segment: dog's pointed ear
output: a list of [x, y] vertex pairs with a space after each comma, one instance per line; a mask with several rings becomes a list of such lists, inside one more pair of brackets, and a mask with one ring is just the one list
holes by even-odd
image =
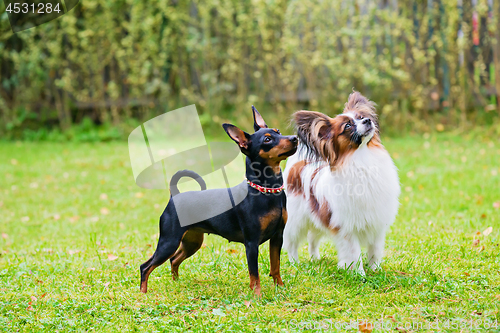
[[268, 128], [268, 127], [263, 118], [254, 106], [252, 105], [253, 116], [254, 120], [254, 130], [257, 131], [261, 128]]
[[248, 134], [232, 124], [224, 123], [222, 126], [230, 138], [238, 144], [243, 153], [246, 153], [248, 150], [251, 142], [250, 138], [250, 134]]

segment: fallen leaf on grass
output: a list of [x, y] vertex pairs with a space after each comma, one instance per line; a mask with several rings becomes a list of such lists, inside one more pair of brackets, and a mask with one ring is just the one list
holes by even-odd
[[238, 250], [234, 249], [227, 249], [226, 252], [230, 254], [234, 254], [238, 253]]
[[1, 234], [2, 238], [7, 239], [9, 237], [8, 234], [4, 233]]
[[31, 305], [30, 303], [29, 306], [28, 305], [27, 310], [32, 311], [34, 311], [34, 309]]
[[478, 249], [478, 253], [483, 252], [481, 251], [485, 250], [485, 246], [484, 245], [482, 246]]
[[393, 315], [389, 315], [385, 317], [388, 318], [392, 320], [394, 322], [396, 322], [396, 320], [394, 316]]
[[372, 332], [374, 327], [372, 323], [365, 321], [360, 321], [358, 325], [359, 331], [365, 333], [370, 333]]
[[400, 332], [406, 333], [407, 332], [404, 328], [400, 327], [396, 327], [395, 329]]
[[32, 296], [30, 297], [32, 302], [36, 302], [37, 301], [37, 297], [36, 296]]
[[462, 273], [467, 276], [470, 276], [470, 274], [466, 272]]
[[477, 312], [479, 311], [475, 310], [470, 314], [473, 315], [480, 315], [478, 316], [482, 315], [482, 312]]
[[489, 227], [485, 230], [483, 231], [483, 235], [486, 236], [487, 236], [492, 233], [493, 228], [491, 226]]
[[295, 308], [290, 311], [293, 313], [295, 313], [299, 311]]
[[473, 242], [473, 246], [478, 246], [480, 242], [480, 240], [478, 239], [474, 239]]
[[119, 258], [117, 257], [119, 256], [116, 256], [112, 254], [108, 254], [108, 260], [113, 261]]
[[250, 307], [251, 303], [250, 301], [244, 301], [244, 303], [247, 308]]
[[72, 216], [74, 217], [70, 217], [70, 219], [69, 219], [71, 223], [73, 223], [77, 222], [80, 218], [80, 216]]

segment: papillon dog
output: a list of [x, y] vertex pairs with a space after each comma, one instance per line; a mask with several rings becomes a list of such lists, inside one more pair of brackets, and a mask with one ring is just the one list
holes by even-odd
[[361, 257], [361, 246], [366, 247], [370, 268], [375, 270], [380, 266], [383, 255], [386, 232], [394, 221], [398, 211], [400, 188], [397, 169], [389, 154], [381, 143], [375, 104], [355, 90], [349, 97], [342, 114], [332, 118], [322, 113], [309, 111], [298, 111], [293, 115], [300, 143], [298, 152], [289, 158], [284, 173], [287, 195], [288, 220], [284, 232], [284, 246], [287, 250], [291, 261], [298, 262], [298, 248], [307, 237], [311, 258], [320, 259], [319, 249], [322, 238], [326, 237], [334, 240], [338, 254], [338, 267], [351, 269], [365, 275]]

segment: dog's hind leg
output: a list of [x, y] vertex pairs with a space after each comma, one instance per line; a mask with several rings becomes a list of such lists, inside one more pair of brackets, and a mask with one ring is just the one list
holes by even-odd
[[307, 237], [309, 245], [309, 253], [312, 259], [318, 260], [321, 258], [319, 250], [322, 236], [321, 232], [316, 230], [313, 228], [311, 228], [308, 233]]
[[287, 198], [287, 204], [288, 218], [285, 226], [283, 238], [283, 246], [288, 253], [290, 263], [291, 262], [298, 263], [299, 259], [298, 251], [300, 246], [304, 241], [307, 236], [308, 230], [310, 226], [305, 213], [304, 212], [305, 210], [301, 201], [301, 197], [292, 195]]
[[191, 256], [198, 251], [201, 247], [203, 242], [204, 236], [203, 232], [192, 230], [188, 230], [184, 235], [182, 239], [180, 247], [170, 259], [172, 276], [174, 280], [178, 278], [178, 269], [180, 265], [183, 261]]
[[376, 237], [369, 243], [368, 248], [367, 254], [369, 261], [369, 267], [374, 271], [380, 267], [382, 260], [384, 252], [385, 236], [385, 229], [383, 231], [376, 235]]
[[300, 246], [304, 241], [307, 235], [308, 230], [309, 226], [308, 223], [303, 216], [299, 216], [289, 211], [289, 218], [284, 230], [283, 243], [283, 247], [287, 250], [290, 262], [297, 263], [299, 262], [299, 258], [298, 251]]
[[149, 276], [153, 270], [157, 267], [161, 265], [171, 257], [172, 257], [175, 252], [178, 248], [182, 238], [182, 234], [175, 237], [170, 237], [167, 239], [160, 237], [157, 248], [153, 256], [140, 266], [141, 280], [140, 288], [141, 292], [146, 293], [147, 291], [147, 285]]
[[356, 236], [351, 234], [347, 236], [341, 236], [337, 235], [333, 238], [335, 238], [338, 256], [338, 269], [349, 269], [358, 273], [364, 276], [365, 274], [363, 267], [361, 253], [361, 249], [359, 241]]

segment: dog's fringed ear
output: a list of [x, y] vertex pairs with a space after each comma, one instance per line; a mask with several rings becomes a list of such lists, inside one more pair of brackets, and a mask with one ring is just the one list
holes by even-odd
[[247, 152], [251, 142], [250, 139], [250, 134], [248, 134], [232, 124], [224, 123], [222, 126], [231, 139], [235, 141], [239, 146], [242, 151], [242, 152], [246, 153]]
[[298, 134], [304, 134], [311, 135], [317, 139], [321, 139], [331, 135], [332, 125], [329, 117], [321, 113], [312, 111], [297, 111], [293, 116], [294, 120], [296, 124]]
[[332, 144], [330, 140], [334, 136], [331, 118], [319, 112], [307, 111], [298, 111], [293, 116], [296, 125], [297, 135], [306, 148], [306, 155], [313, 160], [318, 160], [325, 159], [328, 161], [335, 161], [335, 152]]
[[254, 120], [254, 130], [257, 131], [261, 128], [268, 128], [268, 127], [263, 118], [254, 106], [252, 105], [253, 116]]

